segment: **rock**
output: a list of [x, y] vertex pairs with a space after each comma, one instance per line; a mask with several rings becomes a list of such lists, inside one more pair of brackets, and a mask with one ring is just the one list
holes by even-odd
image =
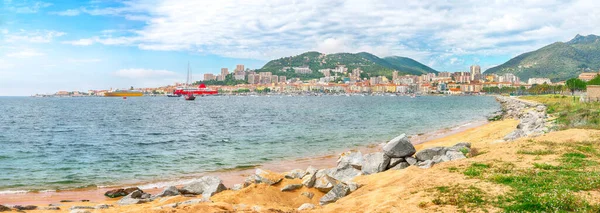
[[353, 166], [349, 164], [345, 164], [344, 166], [340, 168], [340, 167], [333, 169], [335, 170], [330, 171], [328, 175], [333, 178], [339, 181], [346, 183], [353, 182], [351, 181], [355, 178], [354, 177], [362, 175], [362, 171]]
[[283, 178], [281, 175], [276, 173], [260, 169], [256, 169], [255, 173], [257, 178], [257, 182], [260, 183], [264, 183], [268, 185], [273, 185], [279, 183]]
[[418, 161], [416, 158], [411, 157], [408, 157], [404, 158], [406, 162], [410, 165], [416, 165]]
[[125, 196], [133, 192], [134, 191], [141, 190], [137, 187], [129, 187], [131, 188], [122, 189], [124, 188], [119, 189], [115, 189], [108, 191], [104, 194], [106, 197], [113, 198]]
[[254, 174], [251, 175], [247, 177], [246, 178], [244, 182], [244, 187], [250, 186], [250, 185], [254, 183], [258, 183], [257, 180], [258, 180], [258, 176]]
[[338, 159], [337, 162], [337, 167], [339, 168], [346, 167], [348, 164], [356, 169], [360, 170], [364, 161], [362, 153], [359, 151], [349, 151], [340, 154]]
[[232, 188], [231, 189], [231, 190], [236, 191], [238, 191], [244, 188], [243, 184], [234, 184]]
[[310, 192], [302, 192], [301, 195], [308, 197], [310, 199], [312, 199], [314, 195], [314, 193]]
[[81, 209], [78, 209], [70, 211], [70, 213], [92, 213], [90, 211]]
[[72, 200], [62, 200], [59, 202], [75, 202]]
[[389, 169], [394, 170], [399, 170], [404, 169], [410, 166], [410, 164], [406, 162], [400, 162], [402, 163], [398, 163], [398, 164], [391, 168]]
[[319, 169], [315, 167], [311, 166], [309, 166], [306, 170], [307, 174], [315, 174], [317, 173]]
[[90, 202], [90, 200], [84, 199], [82, 200], [79, 201], [81, 202]]
[[374, 153], [366, 154], [364, 157], [364, 162], [361, 170], [363, 174], [367, 175], [385, 171], [390, 162], [390, 158], [385, 154], [381, 152], [376, 152], [378, 153]]
[[204, 198], [209, 198], [215, 194], [227, 189], [222, 183], [221, 179], [217, 177], [213, 176], [203, 176], [196, 180], [191, 183], [187, 184], [182, 187], [180, 192], [183, 194], [191, 194], [198, 195], [202, 194]]
[[174, 186], [171, 186], [167, 187], [160, 193], [154, 196], [157, 197], [163, 197], [172, 196], [176, 196], [181, 194], [178, 189]]
[[207, 198], [204, 197], [199, 199], [194, 199], [181, 202], [177, 203], [177, 206], [182, 205], [190, 205], [202, 203], [209, 202], [213, 202], [211, 201]]
[[412, 156], [416, 151], [414, 147], [410, 142], [406, 134], [401, 134], [401, 135], [391, 140], [383, 146], [383, 152], [388, 156], [391, 158], [401, 158], [405, 157]]
[[0, 212], [9, 211], [10, 211], [12, 210], [8, 207], [3, 205], [0, 205]]
[[361, 187], [359, 184], [352, 182], [350, 183], [347, 184], [347, 185], [351, 193], [352, 192], [353, 192], [357, 190], [357, 189]]
[[237, 204], [233, 206], [234, 211], [241, 211], [246, 209], [247, 207], [247, 205], [245, 204]]
[[416, 166], [418, 166], [420, 168], [427, 169], [432, 167], [435, 163], [434, 161], [430, 160], [425, 160], [427, 161], [419, 162], [418, 162]]
[[302, 180], [302, 184], [308, 188], [312, 188], [315, 184], [316, 180], [316, 171], [315, 173], [309, 174], [303, 177]]
[[506, 141], [512, 141], [519, 138], [524, 136], [523, 130], [519, 129], [517, 129], [507, 135], [503, 138]]
[[317, 178], [313, 187], [320, 191], [326, 193], [330, 191], [333, 187], [333, 185], [327, 177], [323, 176], [324, 177]]
[[44, 207], [40, 208], [40, 210], [53, 211], [59, 211], [61, 210], [60, 207], [54, 206], [47, 206], [49, 207]]
[[95, 209], [95, 207], [89, 206], [71, 206], [73, 207], [69, 208], [69, 210], [82, 209]]
[[461, 147], [465, 147], [470, 149], [471, 147], [471, 143], [465, 142], [462, 142], [458, 143], [451, 147], [455, 147], [459, 148]]
[[397, 165], [402, 162], [406, 162], [404, 158], [391, 158], [390, 161], [390, 165], [389, 163], [388, 168], [391, 168]]
[[289, 184], [287, 185], [282, 188], [281, 189], [282, 192], [289, 191], [291, 191], [302, 188], [303, 184]]
[[296, 210], [301, 211], [306, 210], [310, 210], [315, 208], [315, 205], [314, 205], [310, 203], [305, 203], [303, 204]]
[[295, 169], [289, 172], [285, 175], [285, 178], [290, 179], [301, 179], [305, 176], [307, 172], [303, 170], [299, 169]]
[[447, 151], [445, 156], [449, 159], [449, 161], [457, 160], [466, 158], [466, 156], [460, 151], [450, 150], [448, 151]]
[[256, 205], [252, 207], [251, 210], [255, 212], [260, 212], [262, 208], [260, 206], [256, 206]]
[[96, 209], [107, 209], [111, 207], [113, 207], [113, 205], [105, 204], [98, 204], [100, 205], [96, 205], [95, 208]]
[[438, 163], [450, 161], [450, 158], [445, 155], [441, 155], [443, 156], [434, 156], [432, 160], [433, 162], [437, 164]]
[[17, 205], [12, 208], [22, 211], [25, 210], [33, 210], [37, 209], [37, 206], [32, 205], [20, 206], [22, 205]]
[[349, 189], [345, 184], [341, 183], [339, 183], [334, 186], [331, 190], [320, 199], [320, 205], [325, 205], [336, 201], [345, 196], [349, 193]]
[[142, 192], [144, 191], [138, 190], [129, 194], [118, 201], [116, 203], [119, 205], [126, 205], [139, 204], [148, 202], [152, 201], [149, 199], [142, 199], [142, 197], [145, 193]]
[[447, 148], [443, 147], [431, 147], [433, 148], [428, 148], [417, 152], [415, 156], [418, 161], [421, 161], [432, 160], [434, 156], [438, 156], [445, 155], [447, 150]]

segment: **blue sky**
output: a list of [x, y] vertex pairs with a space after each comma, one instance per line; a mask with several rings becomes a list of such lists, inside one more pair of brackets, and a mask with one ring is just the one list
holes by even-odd
[[485, 69], [502, 63], [519, 54], [536, 49], [556, 41], [568, 41], [577, 34], [598, 34], [600, 30], [600, 4], [590, 0], [568, 1], [537, 0], [527, 1], [498, 0], [494, 1], [409, 1], [401, 4], [390, 0], [330, 0], [276, 1], [266, 0], [244, 1], [135, 0], [125, 1], [96, 0], [88, 1], [61, 1], [0, 0], [0, 96], [51, 93], [60, 90], [78, 90], [159, 86], [183, 81], [187, 62], [191, 63], [196, 79], [200, 81], [202, 73], [218, 73], [221, 67], [234, 68], [236, 64], [244, 64], [249, 68], [259, 68], [272, 59], [313, 51], [327, 53], [368, 51], [381, 57], [394, 55], [410, 57], [441, 71], [464, 71], [472, 64], [479, 64]]

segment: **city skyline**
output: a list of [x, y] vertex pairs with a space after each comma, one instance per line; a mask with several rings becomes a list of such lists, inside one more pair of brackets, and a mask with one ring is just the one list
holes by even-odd
[[491, 2], [469, 1], [451, 3], [435, 1], [415, 2], [399, 5], [391, 1], [306, 1], [293, 3], [265, 1], [241, 2], [230, 1], [214, 2], [192, 2], [175, 0], [93, 1], [67, 1], [55, 2], [2, 0], [0, 6], [0, 96], [27, 95], [65, 90], [71, 91], [106, 88], [153, 87], [185, 81], [186, 63], [191, 62], [195, 80], [201, 80], [206, 73], [218, 74], [224, 66], [232, 73], [238, 64], [244, 64], [246, 68], [257, 69], [270, 60], [311, 51], [327, 53], [367, 51], [379, 56], [403, 56], [415, 59], [439, 71], [468, 71], [471, 64], [480, 64], [481, 73], [491, 66], [500, 64], [519, 54], [536, 49], [556, 41], [566, 41], [578, 34], [592, 34], [600, 31], [600, 17], [583, 11], [596, 11], [600, 6], [592, 1], [585, 0], [569, 2], [547, 1], [497, 1]]

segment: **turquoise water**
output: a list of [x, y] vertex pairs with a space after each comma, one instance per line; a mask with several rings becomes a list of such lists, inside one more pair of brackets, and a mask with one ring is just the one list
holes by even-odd
[[367, 144], [386, 141], [402, 133], [415, 134], [454, 126], [471, 121], [482, 120], [490, 113], [499, 109], [499, 104], [491, 97], [460, 96], [442, 97], [421, 97], [417, 98], [380, 96], [350, 96], [294, 97], [280, 96], [245, 97], [216, 96], [199, 98], [193, 102], [188, 102], [178, 98], [154, 97], [130, 98], [126, 100], [118, 98], [18, 98], [0, 97], [0, 191], [33, 190], [50, 190], [112, 185], [133, 181], [153, 181], [187, 177], [203, 172], [254, 165], [276, 160], [327, 154], [337, 151]]

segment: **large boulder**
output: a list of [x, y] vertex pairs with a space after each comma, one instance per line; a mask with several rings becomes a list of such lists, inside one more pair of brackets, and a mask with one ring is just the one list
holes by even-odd
[[282, 179], [283, 181], [283, 177], [282, 175], [277, 173], [264, 170], [260, 169], [256, 169], [255, 173], [257, 180], [256, 178], [257, 183], [263, 183], [269, 185], [273, 185], [279, 183]]
[[165, 188], [162, 192], [154, 196], [156, 197], [160, 197], [175, 196], [180, 195], [180, 193], [178, 189], [174, 186], [170, 186], [166, 188]]
[[466, 158], [466, 156], [462, 153], [464, 152], [453, 150], [448, 150], [445, 156], [450, 160], [448, 161], [452, 161]]
[[362, 171], [353, 166], [349, 164], [347, 164], [342, 167], [338, 167], [334, 170], [329, 173], [330, 176], [335, 179], [339, 181], [343, 182], [347, 184], [351, 182], [353, 182], [352, 181], [354, 177], [362, 175]]
[[302, 184], [308, 188], [312, 188], [315, 184], [316, 180], [316, 173], [312, 173], [312, 174], [305, 175], [302, 179]]
[[360, 170], [363, 164], [364, 159], [362, 153], [359, 151], [349, 151], [340, 154], [337, 163], [337, 168], [346, 167], [348, 164], [356, 169]]
[[310, 166], [306, 169], [306, 173], [309, 174], [315, 174], [319, 171], [318, 170], [316, 167]]
[[396, 165], [390, 168], [390, 170], [399, 170], [404, 169], [410, 166], [410, 164], [406, 162], [401, 162]]
[[9, 211], [10, 211], [12, 210], [8, 207], [3, 205], [0, 205], [0, 212]]
[[392, 158], [391, 157], [390, 162], [388, 166], [388, 169], [393, 167], [397, 165], [402, 162], [406, 162], [407, 161], [403, 158]]
[[146, 203], [152, 201], [152, 200], [148, 198], [144, 198], [142, 197], [146, 197], [144, 192], [140, 190], [137, 190], [133, 192], [122, 198], [118, 201], [117, 202], [118, 205], [128, 205]]
[[295, 169], [285, 174], [285, 178], [290, 179], [301, 179], [306, 175], [306, 171], [299, 169]]
[[326, 194], [320, 199], [320, 205], [324, 205], [335, 202], [336, 201], [345, 196], [350, 192], [349, 187], [342, 183], [338, 183]]
[[445, 147], [434, 147], [432, 148], [428, 148], [417, 152], [415, 156], [418, 161], [422, 161], [431, 160], [436, 156], [446, 155], [447, 148]]
[[409, 156], [412, 156], [416, 151], [413, 145], [409, 140], [405, 133], [391, 140], [383, 146], [383, 151], [385, 154], [391, 158], [401, 158]]
[[390, 158], [385, 154], [381, 152], [375, 152], [377, 153], [372, 153], [364, 155], [364, 161], [363, 165], [361, 169], [362, 173], [366, 175], [371, 174], [378, 173], [386, 170], [390, 162]]
[[217, 177], [213, 176], [204, 176], [190, 183], [183, 186], [180, 191], [182, 194], [203, 195], [204, 198], [208, 198], [219, 192], [223, 191], [227, 189], [222, 183], [221, 179]]
[[434, 156], [432, 160], [433, 162], [437, 164], [438, 163], [440, 163], [450, 161], [450, 158], [445, 155], [440, 155], [442, 156]]
[[104, 194], [106, 197], [113, 198], [125, 196], [135, 191], [140, 190], [138, 187], [131, 187], [129, 188], [122, 188], [110, 190], [106, 192]]
[[317, 178], [313, 187], [320, 191], [326, 193], [330, 191], [333, 187], [333, 185], [327, 177], [323, 176], [324, 177]]
[[418, 161], [416, 158], [411, 157], [408, 157], [404, 158], [406, 162], [410, 165], [416, 165]]
[[420, 168], [427, 169], [432, 167], [435, 163], [433, 160], [425, 160], [427, 161], [419, 162], [415, 165], [418, 166]]

